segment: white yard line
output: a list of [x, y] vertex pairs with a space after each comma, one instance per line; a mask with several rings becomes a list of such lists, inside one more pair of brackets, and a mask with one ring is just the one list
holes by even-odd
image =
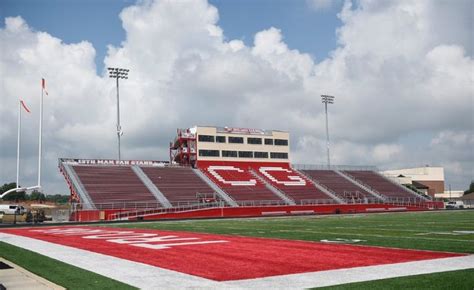
[[297, 289], [328, 286], [367, 281], [432, 273], [467, 269], [474, 268], [474, 255], [460, 257], [448, 258], [384, 265], [362, 267], [298, 274], [287, 275], [255, 279], [242, 280], [227, 282], [227, 285], [256, 289]]
[[265, 278], [220, 282], [140, 263], [70, 247], [30, 238], [3, 233], [0, 233], [0, 241], [14, 245], [93, 272], [142, 289], [298, 289], [327, 286], [397, 277], [474, 268], [474, 255], [460, 257], [439, 259], [384, 265], [362, 267], [269, 277]]

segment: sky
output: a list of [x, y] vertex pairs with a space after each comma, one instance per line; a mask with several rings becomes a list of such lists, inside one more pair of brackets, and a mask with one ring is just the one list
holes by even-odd
[[5, 0], [0, 2], [0, 183], [13, 182], [16, 177], [16, 146], [18, 97], [26, 101], [32, 112], [22, 116], [21, 173], [20, 184], [34, 185], [37, 173], [38, 113], [41, 77], [45, 78], [49, 94], [45, 97], [43, 186], [46, 193], [68, 193], [64, 180], [57, 168], [58, 158], [116, 158], [115, 111], [115, 83], [104, 73], [107, 66], [130, 68], [129, 79], [121, 82], [122, 155], [124, 159], [168, 160], [168, 142], [174, 137], [176, 129], [199, 125], [210, 125], [289, 130], [291, 135], [291, 158], [293, 163], [326, 164], [324, 110], [319, 97], [323, 93], [336, 96], [335, 104], [330, 106], [331, 159], [333, 164], [374, 165], [382, 169], [395, 169], [426, 165], [445, 167], [446, 187], [464, 190], [474, 178], [474, 141], [473, 2], [466, 0], [381, 0], [302, 0], [298, 1], [242, 0], [185, 1], [79, 0]]

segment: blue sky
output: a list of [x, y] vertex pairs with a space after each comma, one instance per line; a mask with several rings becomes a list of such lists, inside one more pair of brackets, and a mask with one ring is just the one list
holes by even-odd
[[[342, 6], [342, 1], [335, 0], [331, 6], [326, 9], [318, 10], [312, 9], [306, 0], [213, 0], [209, 2], [219, 10], [219, 20], [218, 25], [223, 28], [227, 40], [240, 39], [247, 45], [252, 45], [255, 33], [259, 31], [273, 27], [281, 29], [285, 41], [291, 49], [296, 49], [301, 52], [310, 54], [317, 62], [327, 57], [329, 52], [336, 47], [336, 28], [342, 24], [336, 15]], [[38, 31], [44, 31], [68, 43], [75, 43], [85, 40], [91, 42], [96, 50], [96, 59], [97, 71], [101, 73], [103, 66], [103, 61], [107, 51], [107, 45], [119, 46], [121, 42], [125, 40], [125, 35], [119, 15], [122, 9], [135, 3], [135, 0], [29, 0], [2, 0], [0, 14], [1, 18], [19, 16], [26, 20], [29, 26]], [[1, 26], [5, 26], [2, 20]]]

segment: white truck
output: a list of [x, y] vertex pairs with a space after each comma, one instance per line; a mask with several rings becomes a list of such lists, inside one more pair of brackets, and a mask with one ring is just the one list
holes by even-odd
[[450, 201], [445, 205], [446, 209], [463, 209], [465, 207], [463, 201], [457, 200], [459, 201]]
[[28, 211], [23, 207], [24, 206], [18, 205], [4, 204], [0, 204], [0, 215], [7, 214], [12, 214], [12, 215], [16, 213], [18, 215], [22, 215]]

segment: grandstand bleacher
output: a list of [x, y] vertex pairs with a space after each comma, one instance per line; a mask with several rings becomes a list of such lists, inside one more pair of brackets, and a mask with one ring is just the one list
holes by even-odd
[[279, 203], [284, 204], [284, 201], [265, 186], [259, 179], [252, 175], [247, 167], [235, 165], [214, 165], [201, 168], [202, 172], [206, 174], [212, 181], [236, 201], [240, 204], [263, 204], [267, 203], [272, 204]]
[[372, 198], [371, 194], [355, 184], [349, 181], [332, 170], [302, 170], [306, 175], [314, 180], [319, 183], [323, 185], [335, 193], [339, 197], [345, 200], [349, 199], [353, 199], [362, 200], [365, 198]]
[[382, 195], [389, 198], [421, 198], [417, 194], [407, 189], [400, 185], [396, 184], [385, 177], [375, 172], [362, 170], [361, 171], [351, 170], [344, 170], [343, 173], [353, 178], [357, 181], [374, 189]]
[[200, 202], [200, 198], [212, 198], [215, 193], [200, 177], [196, 175], [190, 167], [165, 167], [161, 168], [149, 167], [140, 167], [143, 171], [150, 179], [154, 184], [173, 206], [177, 206], [189, 204], [195, 204]]
[[87, 191], [90, 197], [97, 208], [111, 208], [121, 206], [125, 208], [130, 207], [144, 208], [147, 207], [155, 207], [158, 202], [152, 194], [132, 170], [130, 166], [86, 166], [81, 165], [77, 166], [71, 166]]
[[[61, 169], [76, 199], [83, 199], [84, 190], [92, 209], [141, 208], [163, 208], [201, 205], [211, 202], [223, 201], [222, 195], [227, 194], [227, 201], [222, 203], [228, 206], [297, 205], [327, 203], [369, 203], [375, 200], [382, 201], [386, 198], [391, 199], [421, 199], [418, 195], [394, 183], [376, 172], [368, 170], [342, 170], [342, 174], [334, 170], [294, 169], [288, 164], [250, 163], [222, 162], [212, 162], [202, 163], [197, 174], [190, 166], [170, 166], [163, 163], [159, 166], [141, 166], [109, 164], [80, 164], [76, 162], [68, 165], [77, 178], [70, 178], [71, 171]], [[156, 194], [137, 173], [137, 166], [155, 187], [161, 196]], [[215, 191], [222, 190], [220, 194]]]
[[330, 200], [332, 198], [316, 187], [303, 176], [299, 173], [288, 167], [287, 168], [276, 166], [263, 166], [254, 171], [262, 176], [265, 180], [292, 199], [297, 204], [308, 202], [312, 200]]

